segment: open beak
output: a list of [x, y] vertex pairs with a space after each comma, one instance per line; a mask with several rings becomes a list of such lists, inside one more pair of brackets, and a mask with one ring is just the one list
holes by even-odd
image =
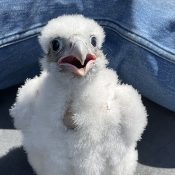
[[58, 62], [59, 66], [72, 72], [79, 76], [85, 76], [92, 67], [94, 63], [96, 60], [96, 56], [93, 54], [89, 53], [87, 46], [84, 43], [84, 42], [79, 39], [72, 43], [71, 49], [68, 55], [62, 58], [60, 58]]

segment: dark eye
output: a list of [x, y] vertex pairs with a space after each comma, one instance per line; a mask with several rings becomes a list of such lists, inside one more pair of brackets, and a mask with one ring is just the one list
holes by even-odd
[[55, 51], [59, 51], [61, 49], [62, 45], [60, 40], [56, 39], [54, 39], [51, 44], [52, 44], [52, 49]]
[[91, 38], [91, 43], [95, 48], [97, 44], [96, 38], [97, 37], [93, 36]]

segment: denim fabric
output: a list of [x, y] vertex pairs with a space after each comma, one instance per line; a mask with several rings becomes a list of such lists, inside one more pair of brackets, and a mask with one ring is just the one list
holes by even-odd
[[36, 1], [32, 0], [25, 1], [21, 0], [11, 1], [13, 0], [0, 0], [0, 14], [1, 18], [0, 23], [1, 28], [0, 33], [0, 89], [8, 87], [21, 82], [28, 77], [33, 77], [39, 70], [37, 62], [42, 55], [41, 50], [37, 42], [37, 36], [42, 27], [49, 20], [59, 15], [66, 14], [82, 13], [86, 16], [96, 19], [105, 29], [107, 34], [106, 41], [104, 45], [104, 49], [110, 62], [110, 66], [116, 70], [123, 81], [133, 85], [136, 88], [145, 96], [163, 106], [175, 111], [175, 24], [175, 4], [174, 0], [110, 0], [103, 1], [99, 0], [54, 0], [50, 1], [44, 0], [40, 0]]

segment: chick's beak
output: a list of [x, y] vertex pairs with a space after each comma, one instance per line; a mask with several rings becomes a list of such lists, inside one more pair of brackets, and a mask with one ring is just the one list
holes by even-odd
[[85, 44], [80, 40], [76, 41], [72, 46], [71, 51], [72, 52], [71, 55], [73, 55], [79, 60], [82, 65], [83, 65], [86, 59], [86, 56], [88, 53], [87, 45], [86, 47]]
[[96, 56], [89, 51], [87, 45], [81, 40], [79, 39], [72, 42], [71, 42], [70, 46], [70, 50], [67, 55], [68, 56], [65, 56], [58, 61], [58, 63], [62, 68], [72, 72], [77, 75], [80, 76], [85, 76], [92, 67], [96, 59]]

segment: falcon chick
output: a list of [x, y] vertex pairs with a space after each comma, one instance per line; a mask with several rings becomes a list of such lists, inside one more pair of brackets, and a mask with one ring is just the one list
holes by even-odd
[[120, 84], [116, 72], [106, 67], [108, 62], [101, 49], [105, 35], [103, 29], [93, 20], [80, 15], [65, 15], [51, 20], [43, 29], [39, 38], [40, 43], [44, 52], [44, 56], [41, 60], [42, 70], [40, 75], [27, 81], [18, 91], [16, 102], [10, 110], [11, 115], [14, 119], [15, 127], [21, 130], [23, 135], [23, 144], [27, 154], [29, 162], [38, 175], [133, 175], [136, 168], [138, 155], [137, 154], [136, 145], [142, 134], [147, 123], [145, 106], [142, 105], [141, 97], [133, 87], [126, 84]]

